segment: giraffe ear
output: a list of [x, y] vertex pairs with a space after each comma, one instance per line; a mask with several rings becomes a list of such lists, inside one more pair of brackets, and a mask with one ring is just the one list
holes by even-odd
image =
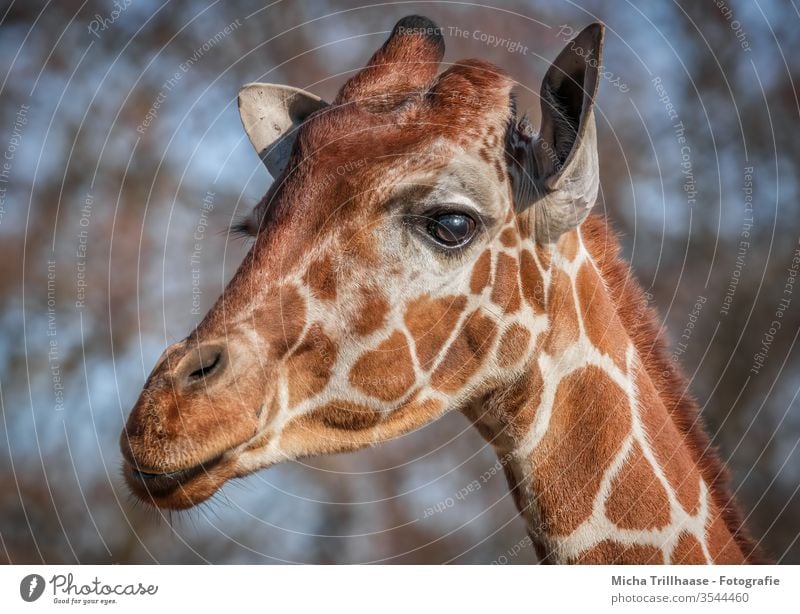
[[598, 22], [588, 26], [566, 45], [546, 73], [541, 89], [542, 124], [538, 138], [532, 140], [526, 155], [534, 157], [522, 166], [531, 170], [525, 180], [534, 183], [521, 192], [528, 195], [527, 202], [518, 202], [517, 206], [523, 208], [531, 207], [535, 218], [534, 231], [541, 242], [554, 242], [565, 232], [580, 225], [587, 216], [597, 197], [599, 186], [599, 174], [594, 107], [603, 44], [604, 26]]
[[252, 83], [241, 87], [238, 96], [238, 104], [241, 121], [252, 144], [273, 178], [278, 176], [286, 167], [297, 133], [297, 128], [315, 111], [328, 105], [318, 97], [306, 91], [289, 86], [259, 83]]

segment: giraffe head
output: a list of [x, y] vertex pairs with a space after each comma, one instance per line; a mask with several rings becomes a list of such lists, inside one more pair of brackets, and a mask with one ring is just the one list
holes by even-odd
[[533, 245], [553, 242], [584, 219], [596, 197], [598, 180], [593, 101], [597, 86], [602, 26], [592, 24], [567, 45], [548, 71], [541, 90], [542, 124], [539, 135], [515, 115], [510, 78], [492, 64], [477, 60], [459, 61], [438, 74], [445, 47], [439, 28], [423, 17], [403, 18], [364, 69], [349, 78], [331, 104], [296, 88], [262, 84], [244, 86], [238, 100], [246, 133], [276, 181], [242, 226], [255, 238], [252, 247], [217, 303], [188, 338], [167, 348], [150, 375], [121, 435], [126, 478], [135, 495], [162, 508], [186, 508], [209, 498], [227, 479], [243, 476], [286, 459], [354, 450], [404, 434], [451, 410], [464, 408], [519, 376], [535, 351], [537, 334], [548, 324], [541, 308], [543, 284], [520, 270], [538, 270]]

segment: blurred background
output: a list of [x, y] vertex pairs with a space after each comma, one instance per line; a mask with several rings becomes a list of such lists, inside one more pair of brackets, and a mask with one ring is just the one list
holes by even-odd
[[448, 61], [480, 56], [506, 69], [518, 82], [519, 105], [538, 125], [538, 88], [546, 67], [575, 31], [596, 19], [608, 25], [597, 113], [603, 190], [599, 206], [622, 234], [625, 255], [669, 331], [673, 358], [688, 375], [710, 433], [731, 471], [735, 491], [753, 533], [774, 559], [800, 564], [800, 407], [799, 290], [788, 271], [800, 245], [798, 71], [800, 13], [794, 0], [693, 0], [640, 3], [605, 0], [529, 0], [481, 5], [450, 2], [220, 2], [127, 0], [48, 3], [29, 1], [0, 3], [0, 442], [0, 561], [15, 563], [475, 562], [530, 563], [537, 561], [500, 473], [468, 495], [462, 490], [496, 463], [495, 456], [460, 414], [453, 415], [376, 449], [279, 466], [226, 487], [211, 504], [171, 518], [133, 504], [121, 481], [117, 436], [146, 376], [165, 346], [184, 337], [215, 300], [249, 247], [226, 233], [229, 225], [258, 201], [272, 181], [243, 134], [235, 102], [239, 85], [253, 81], [287, 83], [332, 98], [348, 72], [361, 67], [400, 17], [416, 12], [432, 17], [444, 29]]

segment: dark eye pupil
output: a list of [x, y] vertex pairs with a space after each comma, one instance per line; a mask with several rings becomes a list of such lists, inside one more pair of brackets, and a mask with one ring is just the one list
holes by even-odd
[[475, 223], [473, 219], [466, 215], [454, 213], [450, 213], [437, 216], [432, 221], [429, 227], [430, 234], [439, 242], [449, 246], [458, 245], [469, 239], [473, 232], [475, 227]]

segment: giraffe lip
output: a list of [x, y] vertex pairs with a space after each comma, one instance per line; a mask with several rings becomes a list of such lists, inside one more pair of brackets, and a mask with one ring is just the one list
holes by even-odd
[[217, 465], [222, 459], [223, 453], [213, 458], [183, 469], [167, 472], [157, 472], [143, 471], [134, 463], [127, 463], [127, 467], [131, 477], [137, 481], [141, 486], [151, 494], [160, 495], [168, 494], [199, 475], [204, 474]]

